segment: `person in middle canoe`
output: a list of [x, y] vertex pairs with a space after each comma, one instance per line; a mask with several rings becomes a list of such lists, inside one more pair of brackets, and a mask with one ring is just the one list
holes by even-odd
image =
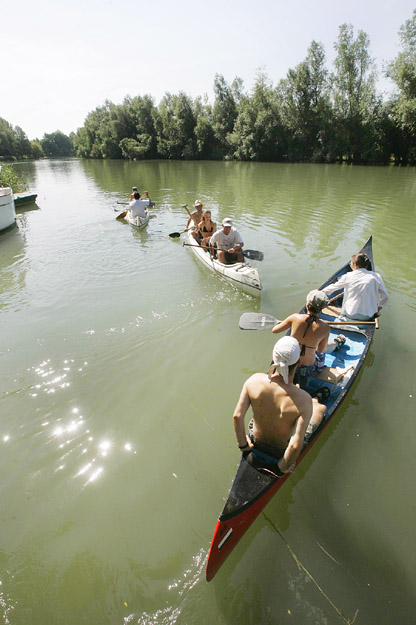
[[345, 342], [345, 337], [341, 334], [333, 341], [329, 343], [330, 326], [318, 318], [319, 313], [328, 305], [328, 297], [323, 291], [311, 290], [306, 297], [306, 313], [296, 313], [277, 323], [272, 330], [272, 334], [290, 330], [292, 336], [297, 339], [300, 345], [300, 364], [294, 381], [300, 384], [301, 388], [306, 389], [308, 378], [315, 376], [324, 368], [325, 351], [332, 352]]
[[216, 223], [211, 220], [211, 210], [204, 210], [202, 214], [202, 218], [200, 223], [198, 225], [198, 229], [197, 231], [200, 245], [208, 252], [208, 247], [209, 241], [212, 236], [216, 231]]
[[[185, 228], [185, 232], [192, 228], [193, 228], [192, 235], [199, 244], [199, 237], [197, 233], [198, 226], [201, 221], [202, 217], [204, 204], [200, 200], [196, 200], [194, 203], [195, 210], [190, 214], [188, 221]], [[182, 206], [187, 209], [189, 214], [189, 211], [186, 204]]]
[[[277, 341], [273, 350], [273, 362], [268, 375], [264, 373], [256, 373], [245, 382], [233, 415], [234, 429], [239, 449], [244, 453], [252, 452], [246, 459], [255, 467], [264, 466], [280, 476], [294, 471], [296, 461], [304, 445], [305, 436], [313, 432], [322, 420], [326, 407], [294, 384], [294, 375], [300, 359], [300, 345], [294, 337], [286, 336]], [[251, 405], [253, 415], [252, 424], [246, 437], [245, 416]]]
[[222, 223], [222, 230], [217, 231], [210, 237], [209, 247], [211, 259], [213, 259], [215, 251], [214, 244], [217, 248], [217, 257], [219, 261], [224, 264], [232, 264], [238, 262], [244, 262], [244, 258], [242, 251], [244, 244], [243, 240], [239, 232], [233, 227], [233, 221], [229, 218], [225, 218]]

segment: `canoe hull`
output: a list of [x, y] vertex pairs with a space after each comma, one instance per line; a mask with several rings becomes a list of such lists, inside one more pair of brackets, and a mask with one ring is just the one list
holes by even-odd
[[14, 198], [15, 206], [19, 207], [23, 205], [30, 204], [35, 202], [37, 198], [37, 194], [29, 193], [31, 192], [27, 192], [25, 193], [18, 193], [14, 194]]
[[145, 218], [137, 216], [135, 217], [130, 217], [128, 212], [127, 214], [126, 219], [132, 226], [133, 226], [138, 229], [142, 229], [146, 228], [149, 223], [149, 216], [148, 214]]
[[[216, 525], [207, 562], [206, 579], [210, 581], [242, 537], [266, 505], [290, 476], [286, 473], [281, 479], [269, 473], [263, 473], [252, 467], [244, 454], [241, 459], [225, 505]], [[353, 364], [355, 368], [334, 386], [327, 407], [324, 420], [298, 458], [296, 465], [300, 463], [330, 423], [338, 408], [353, 384], [357, 375], [363, 364], [374, 334], [375, 326], [351, 326], [347, 329], [344, 325], [341, 330], [347, 338], [345, 345], [339, 350], [325, 356], [325, 364], [332, 368]], [[341, 275], [350, 269], [348, 262], [319, 288], [321, 288], [335, 281]], [[372, 240], [371, 236], [362, 250], [370, 259], [374, 270], [372, 252]], [[331, 340], [339, 333], [335, 327], [331, 332]], [[314, 379], [315, 389], [324, 384]], [[335, 317], [328, 314], [320, 316], [328, 320]]]
[[194, 239], [190, 230], [186, 234], [186, 242], [190, 245], [192, 250], [198, 259], [206, 266], [213, 271], [244, 292], [254, 297], [261, 297], [261, 283], [259, 274], [257, 269], [245, 262], [234, 263], [231, 265], [224, 265], [215, 259], [211, 261], [209, 253], [205, 252], [201, 246]]
[[0, 232], [8, 229], [14, 226], [16, 222], [16, 216], [15, 207], [12, 189], [8, 187], [0, 188]]

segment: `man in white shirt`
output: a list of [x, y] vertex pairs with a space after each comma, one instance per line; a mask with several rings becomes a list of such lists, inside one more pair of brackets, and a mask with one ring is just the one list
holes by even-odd
[[214, 243], [217, 247], [217, 257], [219, 261], [224, 264], [232, 264], [236, 262], [244, 262], [244, 257], [242, 253], [242, 248], [244, 245], [242, 238], [238, 231], [232, 227], [232, 220], [229, 218], [225, 218], [222, 223], [222, 229], [214, 233], [210, 239], [209, 246], [211, 259], [214, 259]]
[[140, 193], [137, 190], [134, 194], [134, 200], [129, 203], [129, 209], [131, 218], [137, 216], [143, 218], [147, 217], [148, 212], [146, 211], [150, 201], [150, 198], [142, 201]]
[[378, 273], [371, 271], [366, 268], [370, 265], [368, 257], [364, 253], [360, 253], [353, 256], [350, 263], [352, 271], [345, 274], [336, 282], [327, 286], [322, 289], [327, 295], [339, 289], [344, 289], [343, 301], [340, 318], [347, 320], [359, 320], [363, 321], [371, 319], [380, 312], [383, 307], [387, 304], [388, 298], [388, 294], [386, 288], [382, 279]]

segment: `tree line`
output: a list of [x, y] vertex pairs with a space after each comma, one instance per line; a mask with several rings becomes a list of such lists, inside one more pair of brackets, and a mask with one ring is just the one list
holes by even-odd
[[[229, 83], [218, 73], [214, 80], [214, 103], [209, 103], [207, 96], [193, 99], [184, 93], [165, 94], [157, 107], [151, 95], [126, 97], [120, 106], [108, 101], [88, 114], [82, 127], [68, 137], [58, 131], [44, 137], [41, 141], [29, 142], [21, 129], [15, 129], [15, 143], [21, 151], [31, 145], [32, 153], [40, 148], [44, 155], [65, 155], [59, 149], [83, 158], [116, 159], [234, 159], [248, 161], [320, 162], [327, 163], [343, 161], [360, 164], [377, 163], [416, 164], [416, 9], [400, 30], [401, 51], [384, 69], [385, 76], [393, 81], [397, 92], [386, 101], [377, 93], [375, 63], [370, 54], [370, 40], [365, 32], [359, 31], [355, 38], [352, 25], [341, 24], [335, 47], [336, 54], [333, 72], [328, 72], [323, 45], [312, 40], [305, 59], [274, 86], [265, 72], [258, 70], [252, 90], [247, 92], [240, 77]], [[2, 151], [2, 123], [0, 119], [0, 155]]]

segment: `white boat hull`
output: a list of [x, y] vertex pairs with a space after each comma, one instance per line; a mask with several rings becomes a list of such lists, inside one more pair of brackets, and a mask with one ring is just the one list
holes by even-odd
[[148, 227], [147, 226], [149, 222], [149, 216], [148, 214], [145, 218], [137, 216], [135, 217], [130, 217], [129, 213], [131, 212], [129, 210], [126, 216], [126, 220], [133, 226], [139, 229], [144, 229], [142, 228]]
[[261, 286], [260, 277], [257, 269], [244, 262], [240, 262], [229, 265], [222, 264], [217, 259], [211, 260], [209, 253], [205, 252], [201, 246], [194, 239], [190, 230], [185, 234], [186, 238], [186, 242], [190, 244], [192, 250], [199, 259], [208, 267], [219, 274], [233, 285], [246, 293], [255, 297], [261, 297]]
[[4, 230], [10, 227], [15, 223], [16, 219], [16, 215], [14, 202], [12, 189], [8, 187], [0, 188], [0, 231]]

